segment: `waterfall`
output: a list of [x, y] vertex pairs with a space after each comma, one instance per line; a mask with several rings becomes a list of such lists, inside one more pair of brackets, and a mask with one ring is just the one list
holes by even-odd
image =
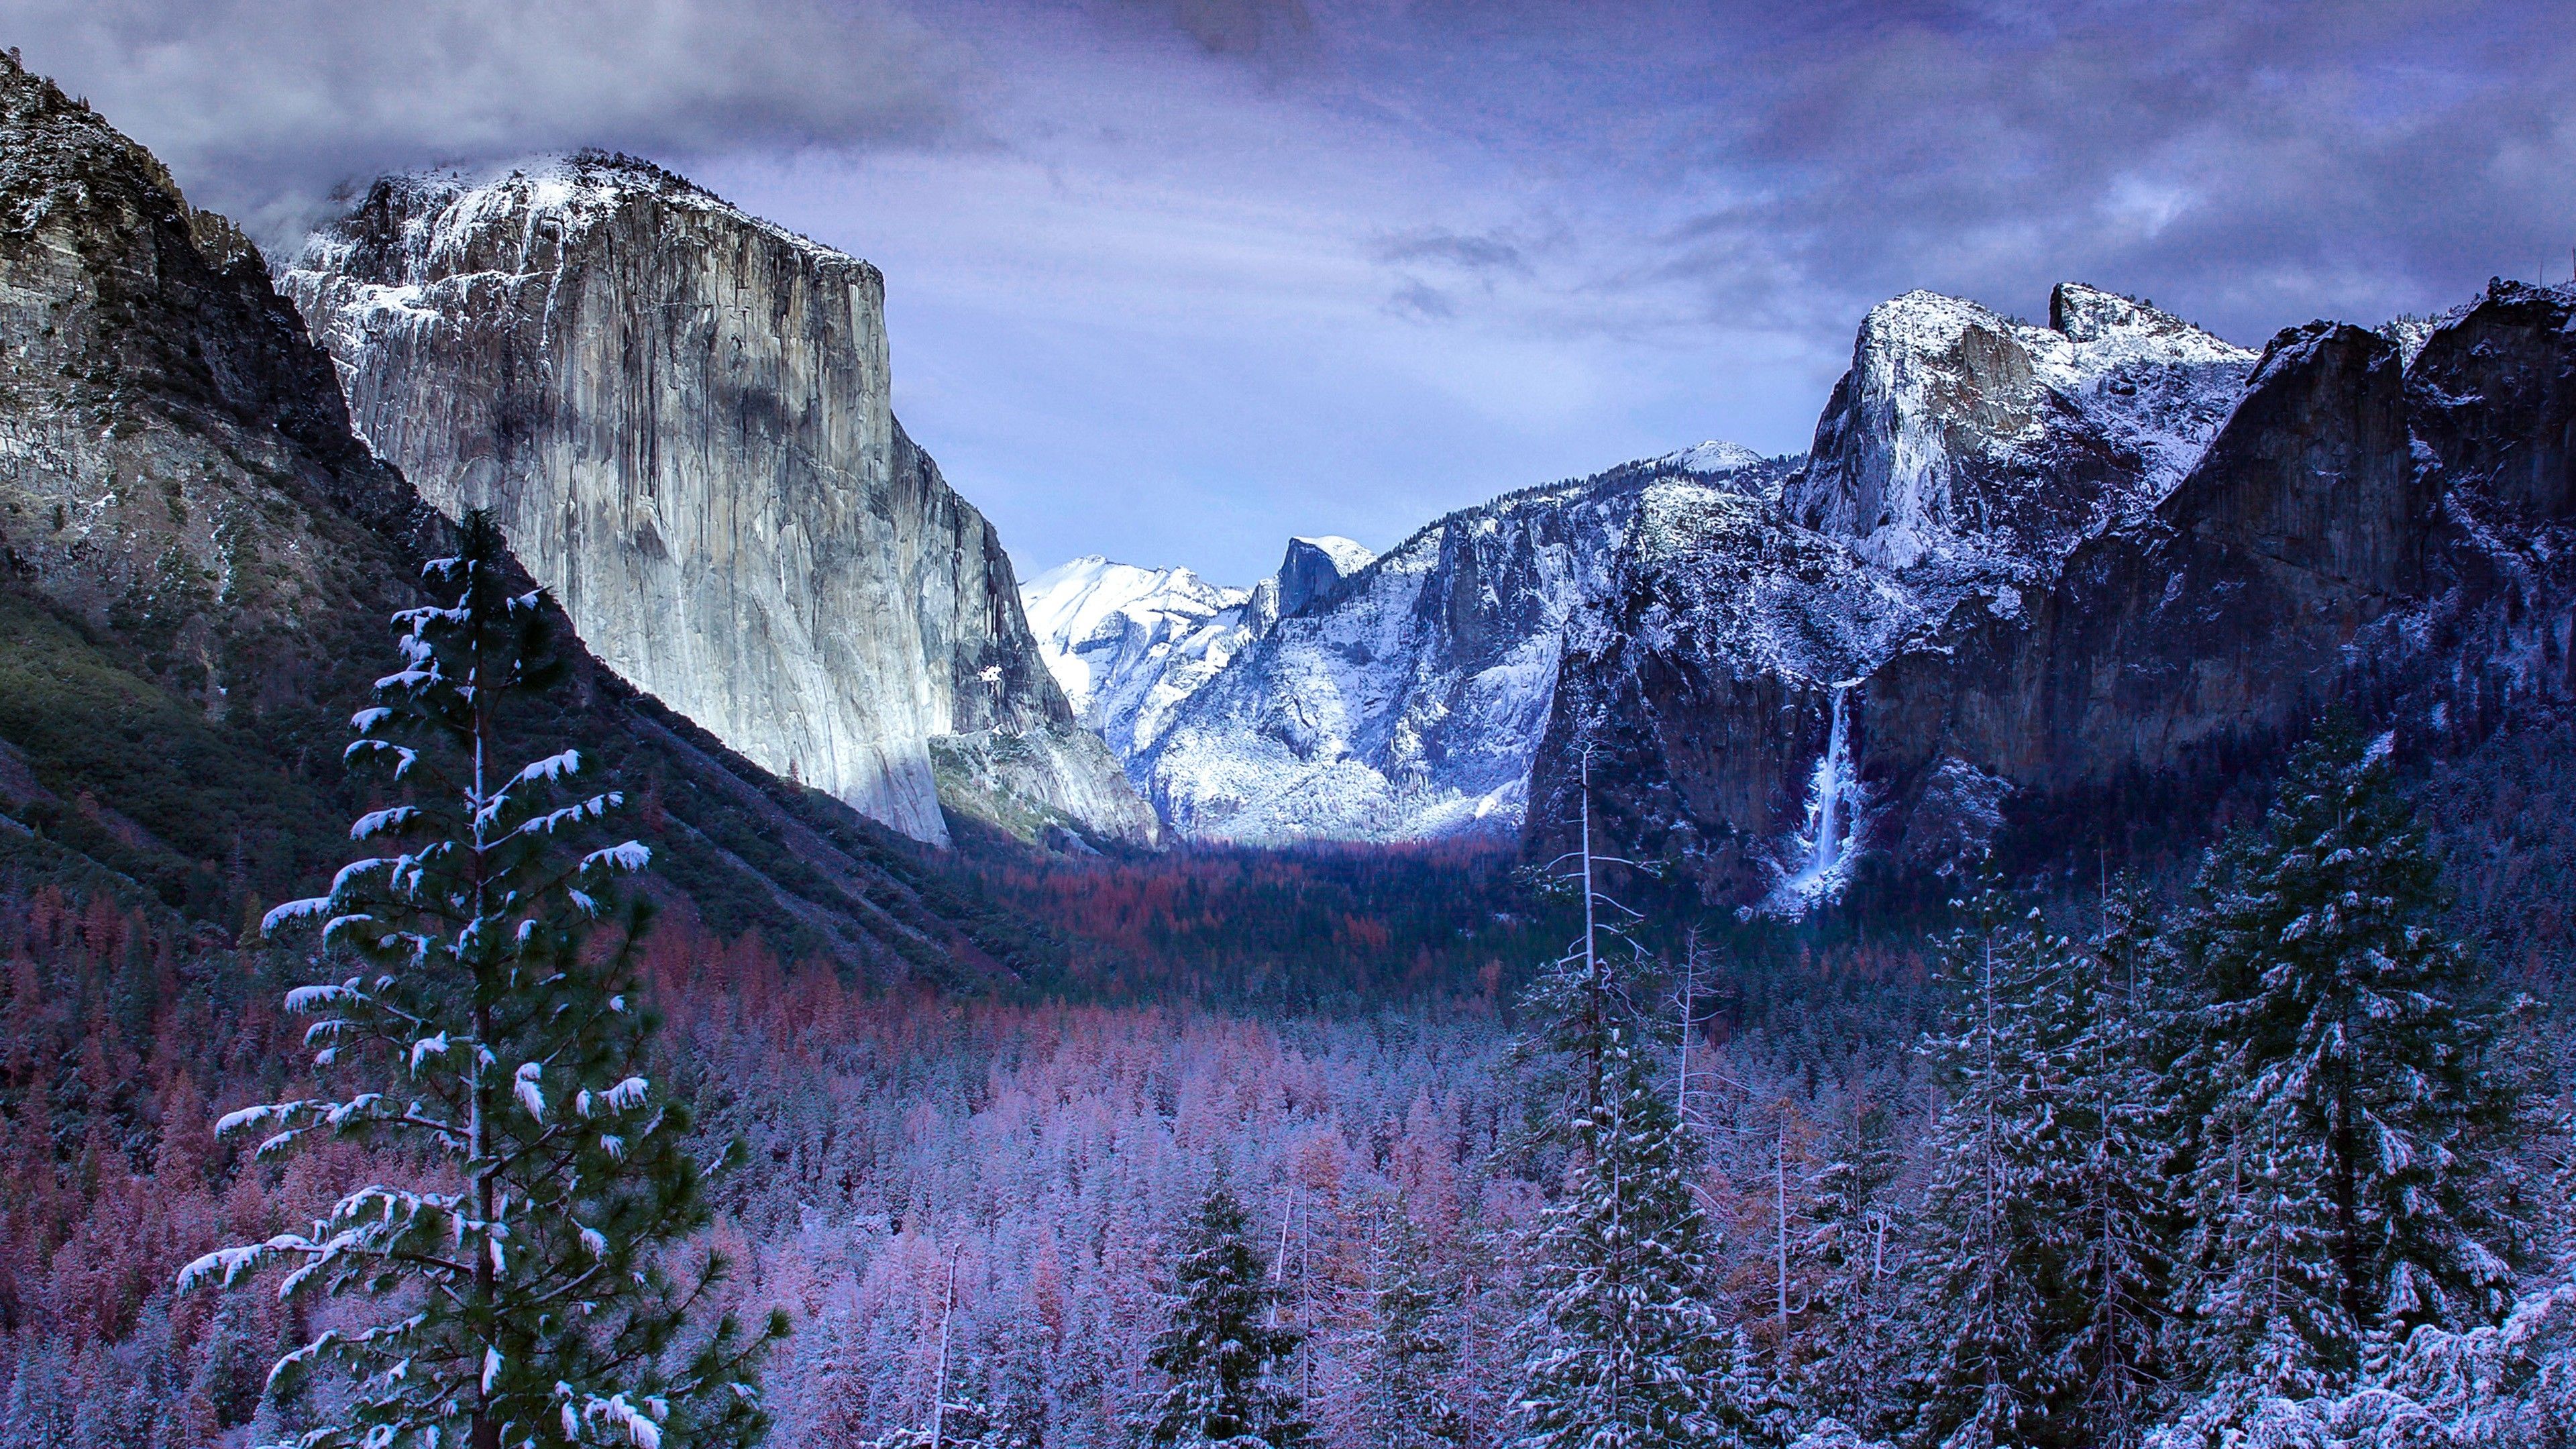
[[1838, 895], [1847, 881], [1853, 836], [1862, 801], [1861, 784], [1850, 756], [1848, 696], [1855, 679], [1831, 685], [1830, 726], [1826, 748], [1811, 774], [1805, 827], [1796, 840], [1805, 857], [1797, 870], [1782, 881], [1772, 908], [1797, 915], [1814, 905]]

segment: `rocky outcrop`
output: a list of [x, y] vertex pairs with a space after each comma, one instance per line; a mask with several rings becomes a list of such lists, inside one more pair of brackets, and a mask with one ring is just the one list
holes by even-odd
[[[2297, 735], [2326, 707], [2342, 704], [2414, 738], [2469, 739], [2521, 706], [2576, 698], [2569, 660], [2576, 582], [2567, 461], [2571, 362], [2568, 295], [2502, 284], [2426, 336], [2410, 369], [2393, 339], [2346, 325], [2315, 323], [2277, 336], [2221, 410], [2206, 405], [2217, 363], [2177, 357], [2161, 379], [2133, 358], [2108, 372], [2141, 395], [2193, 400], [2160, 416], [2225, 419], [2167, 486], [2156, 466], [2098, 471], [2114, 429], [2055, 382], [2032, 402], [2028, 343], [1961, 310], [1934, 339], [1931, 361], [1871, 362], [1869, 328], [1854, 373], [1944, 380], [1905, 390], [1846, 382], [1819, 436], [1819, 460], [1782, 490], [1782, 517], [1745, 504], [1727, 524], [1671, 533], [1623, 556], [1614, 583], [1575, 625], [1537, 789], [1565, 807], [1577, 752], [1593, 752], [1596, 812], [1623, 844], [1681, 862], [1710, 898], [1800, 906], [1794, 887], [1814, 869], [1827, 791], [1859, 824], [1849, 848], [1936, 870], [1981, 851], [2006, 824], [2144, 780], [2176, 797]], [[2061, 288], [2055, 327], [2078, 352], [2117, 310]], [[1534, 850], [1555, 845], [1562, 809], [1533, 818]], [[1912, 400], [1914, 417], [1852, 403], [1890, 392]], [[1879, 486], [1853, 459], [1912, 460]], [[2053, 477], [2073, 485], [2046, 508], [2042, 486]]]
[[[1874, 672], [1863, 684], [1864, 771], [1893, 803], [1909, 800], [1921, 774], [1951, 759], [2040, 795], [2103, 783], [2125, 771], [2174, 772], [2235, 742], [2274, 740], [2295, 732], [2340, 692], [2344, 652], [2362, 632], [2420, 594], [2432, 519], [2409, 453], [2396, 347], [2355, 327], [2319, 325], [2286, 333], [2267, 350], [2243, 400], [2200, 464], [2150, 519], [2086, 542], [2057, 581], [2012, 615], [1962, 610]], [[1899, 813], [1885, 833], [1898, 844], [1906, 827]]]
[[1274, 576], [1276, 595], [1274, 616], [1293, 616], [1328, 607], [1340, 598], [1347, 582], [1376, 559], [1374, 554], [1363, 545], [1339, 536], [1293, 537]]
[[2010, 321], [1972, 302], [1916, 291], [1873, 308], [1860, 328], [1851, 369], [1837, 385], [1818, 425], [1808, 465], [1785, 492], [1784, 505], [1794, 523], [1852, 542], [1864, 558], [1897, 571], [1944, 563], [2043, 571], [2078, 538], [2161, 497], [2188, 470], [2242, 387], [2252, 355], [2142, 302], [2068, 283], [2054, 289], [2048, 328]]
[[881, 275], [872, 266], [754, 219], [666, 171], [622, 158], [587, 154], [482, 176], [437, 173], [386, 178], [306, 245], [280, 283], [336, 361], [357, 430], [443, 511], [488, 508], [603, 662], [753, 759], [924, 841], [947, 838], [930, 742], [950, 735], [1013, 735], [1050, 758], [1044, 777], [1081, 782], [1068, 796], [1023, 802], [1106, 835], [1149, 837], [1153, 822], [1073, 715], [1039, 660], [1007, 558], [987, 523], [904, 434], [891, 411]]
[[408, 488], [351, 436], [327, 359], [308, 343], [247, 242], [222, 218], [193, 210], [153, 157], [8, 57], [0, 63], [0, 477], [0, 555], [10, 579], [102, 633], [125, 633], [147, 654], [156, 673], [215, 717], [259, 713], [340, 667], [333, 624], [374, 587], [361, 560], [382, 556], [368, 526], [403, 535], [427, 521]]
[[1649, 493], [1728, 494], [1759, 487], [1765, 465], [1742, 450], [1719, 446], [1626, 466], [1592, 478], [1523, 492], [1445, 517], [1361, 567], [1334, 539], [1293, 543], [1277, 579], [1279, 619], [1190, 697], [1129, 765], [1171, 827], [1188, 837], [1258, 843], [1311, 839], [1385, 840], [1518, 831], [1525, 810], [1531, 761], [1548, 718], [1566, 620], [1585, 590], [1597, 588]]
[[[389, 614], [425, 602], [415, 585], [424, 559], [449, 541], [446, 521], [352, 433], [332, 368], [249, 245], [223, 219], [192, 210], [157, 162], [84, 106], [0, 56], [0, 858], [0, 874], [150, 899], [197, 922], [209, 943], [225, 944], [269, 902], [310, 892], [349, 856], [345, 823], [367, 799], [339, 769], [349, 714], [394, 657]], [[546, 751], [570, 745], [612, 777], [640, 807], [622, 819], [656, 854], [648, 888], [726, 936], [760, 930], [781, 953], [811, 953], [877, 976], [994, 981], [1022, 947], [990, 908], [959, 902], [912, 846], [838, 804], [772, 776], [625, 685], [569, 642], [567, 684], [506, 722]]]

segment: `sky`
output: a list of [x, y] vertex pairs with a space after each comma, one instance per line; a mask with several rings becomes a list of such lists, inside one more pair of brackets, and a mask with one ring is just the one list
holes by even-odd
[[1507, 491], [1722, 437], [1771, 453], [1802, 450], [1870, 305], [1924, 287], [2040, 318], [2052, 283], [2077, 279], [2147, 298], [2248, 346], [2318, 315], [2368, 322], [2463, 302], [2493, 276], [2565, 281], [2576, 266], [2576, 31], [2558, 4], [2319, 0], [2309, 3], [1658, 3], [1647, 0], [591, 0], [0, 0], [0, 39], [163, 157], [193, 198], [288, 246], [346, 183], [414, 164], [481, 162], [592, 144], [658, 159], [750, 210], [876, 262], [886, 275], [897, 412], [957, 488], [992, 517], [1025, 576], [1084, 552], [1246, 583], [1274, 567], [1288, 535], [1336, 532], [1383, 550], [1442, 512]]

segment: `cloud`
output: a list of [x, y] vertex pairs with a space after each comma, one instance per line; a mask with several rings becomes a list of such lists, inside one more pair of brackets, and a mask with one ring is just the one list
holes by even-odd
[[1531, 271], [1520, 247], [1496, 234], [1466, 235], [1438, 228], [1421, 228], [1384, 237], [1373, 250], [1377, 260], [1392, 263], [1429, 261], [1443, 263], [1469, 272], [1508, 271], [1526, 274]]
[[1211, 54], [1247, 56], [1288, 47], [1301, 47], [1313, 34], [1314, 24], [1302, 0], [1158, 0], [1143, 0], [1148, 8], [1167, 12], [1172, 23]]
[[49, 73], [167, 161], [198, 203], [236, 212], [257, 231], [284, 233], [336, 183], [426, 161], [470, 161], [595, 144], [677, 160], [747, 148], [926, 143], [959, 127], [964, 69], [956, 52], [899, 10], [861, 0], [424, 0], [396, 5], [316, 0], [0, 0], [0, 28], [34, 69]]
[[2576, 229], [2576, 37], [2555, 0], [1597, 0], [516, 0], [0, 0], [0, 36], [168, 160], [195, 197], [279, 238], [341, 181], [393, 167], [594, 144], [661, 159], [752, 208], [884, 265], [903, 416], [1029, 563], [1092, 550], [1252, 577], [1288, 532], [1334, 531], [1386, 542], [1436, 512], [1517, 486], [1723, 435], [1769, 451], [1801, 444], [1870, 304], [1920, 285], [2030, 314], [2067, 278], [2142, 294], [2243, 342], [2321, 314], [2367, 321], [2462, 301], [2492, 274], [2567, 276]]
[[1457, 315], [1455, 305], [1445, 293], [1418, 279], [1409, 279], [1389, 296], [1387, 306], [1396, 315], [1429, 321], [1445, 321]]
[[1715, 199], [1664, 233], [1660, 276], [1695, 280], [1709, 312], [1813, 328], [1867, 300], [1918, 285], [2026, 305], [2052, 281], [2080, 275], [2156, 296], [2248, 341], [2313, 314], [2376, 316], [2458, 300], [2494, 272], [2529, 274], [2576, 239], [2576, 42], [2549, 5], [2312, 0], [2281, 5], [2087, 3], [1894, 13], [1883, 7], [1832, 8], [1804, 29], [1737, 27], [1726, 74], [1744, 78], [1687, 99], [1702, 120], [1681, 164]]

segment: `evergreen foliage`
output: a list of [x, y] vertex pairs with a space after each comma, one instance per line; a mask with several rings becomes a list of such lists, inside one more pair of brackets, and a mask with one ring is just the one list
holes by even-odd
[[1427, 1248], [1421, 1233], [1400, 1207], [1384, 1212], [1372, 1260], [1370, 1321], [1361, 1341], [1361, 1423], [1370, 1442], [1386, 1449], [1438, 1449], [1469, 1443], [1474, 1429], [1458, 1406], [1456, 1376], [1458, 1356], [1442, 1295], [1430, 1277]]
[[1667, 1098], [1618, 1027], [1605, 1049], [1607, 1092], [1572, 1122], [1567, 1181], [1561, 1198], [1547, 1209], [1532, 1240], [1528, 1288], [1534, 1309], [1527, 1325], [1517, 1409], [1521, 1427], [1517, 1442], [1529, 1449], [1598, 1449], [1705, 1442], [1733, 1434], [1739, 1391], [1731, 1330], [1712, 1306], [1708, 1229], [1688, 1172], [1689, 1155]]
[[1278, 1295], [1249, 1239], [1249, 1226], [1242, 1206], [1221, 1183], [1204, 1198], [1173, 1276], [1172, 1318], [1147, 1355], [1147, 1364], [1167, 1377], [1168, 1385], [1139, 1421], [1145, 1443], [1182, 1449], [1287, 1449], [1307, 1443], [1311, 1432], [1298, 1397], [1283, 1378], [1303, 1336], [1276, 1323]]
[[2158, 1254], [2160, 1148], [2149, 1115], [2150, 1095], [2127, 1016], [2104, 988], [2103, 962], [1990, 889], [1980, 894], [1946, 955], [1957, 1004], [1931, 1047], [1950, 1089], [1949, 1106], [1933, 1129], [1934, 1168], [1915, 1235], [1911, 1436], [1919, 1443], [1952, 1446], [2131, 1443], [2152, 1369]]
[[2371, 1359], [2417, 1326], [2459, 1329], [2494, 1323], [2511, 1303], [2520, 1233], [2495, 1172], [2513, 1126], [2509, 1087], [2493, 1074], [2493, 1021], [2477, 1007], [2469, 957], [2438, 928], [2439, 872], [2393, 783], [2386, 738], [2366, 744], [2350, 730], [2332, 726], [2296, 754], [2263, 830], [2218, 851], [2203, 879], [2188, 945], [2201, 993], [2188, 1018], [2189, 1042], [2168, 1077], [2198, 1111], [2185, 1147], [2192, 1192], [2182, 1300], [2190, 1361], [2207, 1383], [2236, 1382], [2247, 1392], [2306, 1396], [2348, 1387]]
[[377, 682], [378, 705], [359, 713], [352, 761], [386, 766], [401, 800], [360, 817], [351, 836], [395, 847], [341, 869], [328, 895], [277, 908], [266, 929], [321, 916], [324, 960], [359, 964], [345, 978], [288, 992], [287, 1010], [308, 1016], [317, 1077], [345, 1094], [277, 1101], [227, 1114], [218, 1135], [267, 1130], [263, 1156], [324, 1136], [404, 1149], [424, 1163], [425, 1188], [375, 1184], [347, 1194], [308, 1229], [205, 1255], [182, 1272], [181, 1284], [282, 1270], [281, 1295], [372, 1298], [391, 1314], [358, 1329], [328, 1329], [285, 1355], [271, 1376], [292, 1382], [327, 1362], [347, 1375], [350, 1405], [298, 1436], [303, 1449], [364, 1446], [745, 1445], [765, 1432], [755, 1371], [783, 1317], [746, 1336], [730, 1316], [698, 1324], [727, 1264], [710, 1252], [685, 1285], [667, 1271], [686, 1238], [709, 1222], [698, 1166], [685, 1146], [690, 1114], [646, 1076], [654, 1017], [640, 1007], [632, 948], [646, 917], [630, 908], [610, 949], [589, 950], [595, 927], [616, 909], [615, 880], [648, 862], [634, 841], [576, 853], [565, 847], [623, 802], [617, 792], [572, 793], [583, 762], [570, 750], [511, 769], [501, 759], [504, 708], [555, 681], [543, 594], [512, 592], [498, 529], [477, 513], [465, 520], [459, 554], [428, 565], [431, 588], [453, 600], [396, 615], [405, 667]]
[[1601, 890], [1590, 840], [1587, 792], [1578, 879], [1584, 913], [1584, 934], [1531, 992], [1526, 1008], [1539, 1019], [1535, 1045], [1550, 1050], [1565, 1071], [1564, 1104], [1549, 1133], [1566, 1154], [1565, 1181], [1528, 1241], [1530, 1316], [1523, 1326], [1514, 1419], [1522, 1449], [1612, 1449], [1712, 1441], [1737, 1432], [1744, 1400], [1734, 1335], [1713, 1308], [1709, 1228], [1691, 1176], [1695, 1156], [1672, 1101], [1655, 1077], [1626, 973], [1604, 943], [1620, 939], [1601, 916], [1629, 914]]

